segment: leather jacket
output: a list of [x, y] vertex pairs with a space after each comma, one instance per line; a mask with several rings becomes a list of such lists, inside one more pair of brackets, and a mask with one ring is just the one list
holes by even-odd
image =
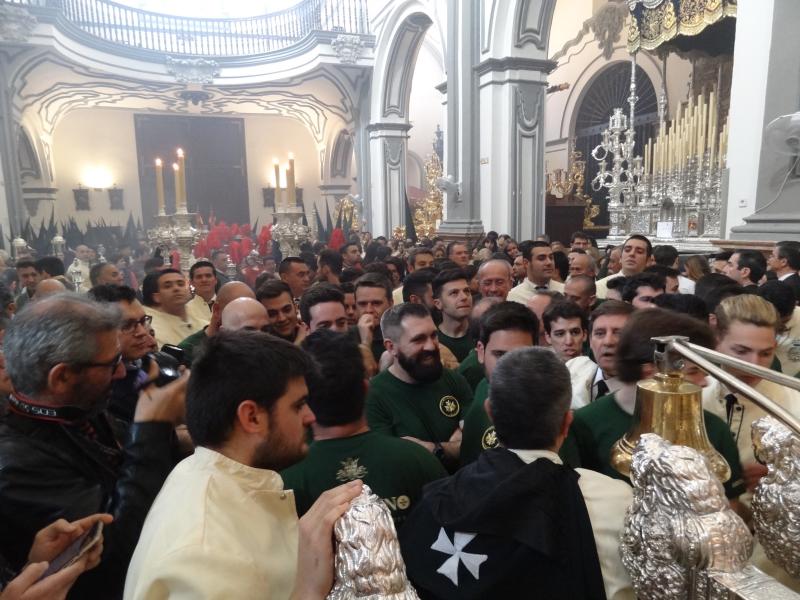
[[121, 597], [128, 565], [149, 509], [175, 462], [173, 453], [174, 431], [171, 423], [155, 422], [120, 424], [103, 413], [81, 426], [34, 419], [10, 411], [0, 422], [0, 552], [16, 571], [24, 565], [36, 532], [59, 518], [70, 521], [99, 512], [110, 512], [115, 521], [104, 529], [104, 550], [101, 565], [79, 577], [68, 597], [85, 599]]

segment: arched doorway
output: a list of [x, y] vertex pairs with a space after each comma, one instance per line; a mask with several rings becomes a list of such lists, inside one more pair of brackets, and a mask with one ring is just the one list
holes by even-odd
[[[594, 220], [596, 225], [608, 225], [607, 198], [607, 190], [603, 189], [595, 193], [591, 188], [591, 181], [597, 175], [599, 164], [591, 155], [591, 151], [602, 141], [602, 131], [608, 127], [609, 118], [615, 108], [622, 107], [626, 114], [628, 110], [628, 98], [630, 94], [630, 78], [631, 70], [629, 62], [617, 62], [609, 65], [597, 74], [590, 84], [578, 106], [575, 124], [575, 149], [580, 151], [587, 163], [583, 194], [592, 196], [593, 202], [601, 207], [600, 215]], [[639, 99], [636, 105], [635, 127], [636, 153], [641, 155], [646, 140], [655, 135], [658, 124], [658, 102], [656, 92], [652, 82], [642, 67], [637, 65], [636, 70], [637, 95]]]

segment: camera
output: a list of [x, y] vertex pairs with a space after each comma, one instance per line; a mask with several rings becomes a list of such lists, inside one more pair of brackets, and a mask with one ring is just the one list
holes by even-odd
[[160, 351], [150, 353], [145, 356], [148, 362], [141, 367], [145, 370], [149, 370], [150, 361], [155, 361], [159, 368], [159, 374], [153, 382], [158, 387], [162, 387], [179, 378], [181, 374], [179, 367], [182, 365], [185, 358], [185, 354], [183, 350], [176, 346], [165, 344]]

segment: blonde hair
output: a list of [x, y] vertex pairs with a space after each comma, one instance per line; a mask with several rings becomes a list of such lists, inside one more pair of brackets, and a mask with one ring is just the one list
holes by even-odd
[[772, 303], [757, 295], [745, 293], [729, 297], [721, 301], [715, 312], [718, 336], [723, 337], [728, 331], [732, 323], [736, 321], [761, 327], [772, 327], [776, 333], [780, 330], [781, 324], [779, 313]]

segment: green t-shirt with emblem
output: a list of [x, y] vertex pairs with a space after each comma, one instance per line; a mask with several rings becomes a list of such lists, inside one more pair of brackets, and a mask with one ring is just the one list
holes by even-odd
[[450, 337], [439, 330], [437, 335], [439, 342], [449, 349], [460, 363], [464, 360], [475, 347], [475, 343], [471, 336], [467, 334], [461, 337], [457, 338]]
[[294, 490], [298, 515], [304, 515], [324, 491], [359, 478], [373, 490], [385, 503], [390, 510], [396, 526], [400, 526], [421, 497], [423, 486], [430, 482], [447, 476], [447, 472], [435, 456], [416, 443], [369, 431], [349, 437], [317, 441], [310, 445], [308, 456], [300, 462], [281, 472], [285, 488]]
[[464, 416], [465, 411], [472, 402], [472, 391], [464, 378], [457, 372], [445, 369], [436, 382], [411, 384], [401, 381], [388, 370], [381, 372], [370, 380], [366, 406], [366, 412], [370, 428], [375, 432], [396, 437], [412, 436], [424, 441], [439, 443], [448, 441]]
[[[592, 403], [575, 411], [568, 438], [572, 438], [577, 446], [582, 467], [600, 472], [611, 477], [627, 481], [629, 480], [610, 465], [610, 455], [613, 445], [628, 431], [633, 417], [623, 410], [616, 401], [612, 393], [599, 398]], [[725, 458], [731, 469], [731, 477], [724, 485], [727, 498], [735, 498], [745, 491], [739, 454], [736, 444], [727, 424], [714, 414], [704, 410], [704, 420], [708, 437], [713, 447]]]
[[472, 404], [466, 412], [464, 419], [460, 458], [462, 467], [476, 460], [482, 451], [489, 448], [494, 448], [498, 446], [498, 442], [494, 427], [486, 412], [484, 405], [489, 389], [488, 380], [484, 377], [478, 384], [475, 390], [475, 395]]
[[473, 348], [464, 360], [460, 364], [457, 370], [466, 379], [473, 391], [475, 391], [478, 385], [485, 376], [485, 371], [483, 366], [478, 360], [476, 348]]
[[203, 342], [207, 339], [206, 330], [207, 326], [183, 339], [177, 346], [184, 350], [186, 363], [191, 365]]

